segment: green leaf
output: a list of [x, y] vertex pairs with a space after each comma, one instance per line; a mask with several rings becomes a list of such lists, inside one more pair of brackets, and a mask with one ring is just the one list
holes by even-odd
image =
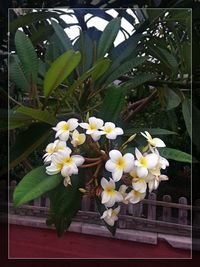
[[139, 74], [134, 77], [129, 81], [125, 83], [128, 88], [131, 89], [135, 88], [149, 81], [155, 79], [153, 78], [157, 77], [157, 74], [149, 73], [141, 73], [143, 74]]
[[44, 83], [44, 93], [46, 98], [48, 98], [48, 97], [52, 91], [60, 85], [71, 73], [77, 66], [80, 62], [81, 56], [79, 52], [74, 52], [73, 50], [69, 50], [56, 59], [52, 64], [47, 72], [45, 76]]
[[91, 72], [92, 76], [91, 74], [92, 78], [93, 83], [94, 82], [106, 72], [110, 65], [111, 61], [109, 59], [105, 58], [98, 60], [94, 65], [92, 69], [93, 69], [92, 74]]
[[58, 236], [61, 236], [70, 225], [73, 218], [77, 213], [80, 208], [81, 204], [82, 195], [84, 195], [77, 189], [81, 187], [84, 187], [84, 173], [80, 169], [78, 175], [72, 175], [71, 178], [72, 186], [68, 185], [66, 188], [62, 183], [59, 185], [53, 190], [48, 193], [50, 200], [50, 212], [49, 217], [47, 220], [47, 224], [49, 225], [53, 224], [55, 225]]
[[10, 110], [9, 113], [9, 126], [8, 126], [10, 130], [13, 129], [22, 127], [27, 126], [32, 123], [32, 119], [31, 117], [24, 114], [18, 113], [16, 113], [16, 110]]
[[88, 77], [92, 76], [92, 79], [94, 83], [108, 68], [110, 64], [110, 60], [106, 58], [105, 58], [98, 60], [94, 65], [94, 66], [80, 76], [78, 80], [76, 81], [69, 87], [68, 92], [70, 93], [74, 91], [74, 89], [78, 88]]
[[49, 36], [51, 36], [53, 34], [53, 30], [51, 25], [47, 25], [44, 23], [38, 26], [36, 31], [31, 34], [30, 39], [33, 45], [35, 46], [40, 42], [47, 40]]
[[61, 174], [51, 175], [47, 175], [45, 166], [41, 166], [31, 171], [23, 177], [19, 184], [17, 186], [14, 192], [13, 197], [13, 201], [15, 206], [17, 206], [21, 205], [42, 195], [46, 192], [51, 190], [57, 186], [63, 179], [63, 178]]
[[175, 132], [164, 129], [158, 128], [133, 128], [129, 129], [126, 129], [124, 132], [125, 135], [131, 135], [133, 134], [142, 132], [147, 131], [152, 135], [177, 135], [177, 133]]
[[25, 76], [21, 65], [19, 59], [17, 55], [11, 55], [10, 58], [10, 62], [9, 75], [10, 80], [15, 83], [16, 86], [23, 91], [28, 91], [29, 87], [29, 84]]
[[57, 122], [57, 120], [55, 116], [47, 111], [48, 110], [41, 110], [27, 107], [23, 106], [22, 106], [18, 108], [17, 107], [16, 113], [22, 113], [31, 117], [37, 120], [42, 121], [51, 125], [55, 125]]
[[59, 17], [60, 15], [59, 13], [55, 12], [47, 12], [41, 11], [43, 12], [35, 12], [31, 13], [21, 16], [20, 16], [16, 19], [10, 22], [10, 27], [9, 27], [11, 32], [16, 30], [21, 27], [23, 27], [38, 21], [43, 21], [49, 18], [54, 17]]
[[182, 109], [183, 117], [185, 122], [186, 128], [190, 137], [192, 138], [192, 132], [191, 127], [192, 129], [191, 116], [191, 103], [189, 99], [187, 98], [186, 97], [182, 103]]
[[15, 42], [17, 54], [19, 58], [22, 65], [23, 70], [27, 81], [30, 81], [30, 77], [35, 84], [37, 83], [38, 64], [38, 60], [37, 55], [33, 46], [30, 40], [26, 35], [25, 33], [19, 30], [18, 30], [15, 35]]
[[[64, 30], [56, 21], [52, 20], [51, 19], [51, 23], [58, 41], [60, 43], [61, 51], [64, 52], [68, 50], [72, 50], [73, 48], [72, 44], [68, 36]], [[57, 44], [58, 46], [58, 43]]]
[[103, 32], [100, 38], [97, 49], [97, 58], [99, 58], [104, 57], [107, 52], [109, 52], [110, 48], [111, 48], [116, 37], [119, 31], [121, 24], [121, 19], [119, 18], [115, 18], [109, 22]]
[[172, 90], [170, 88], [166, 87], [165, 89], [164, 87], [164, 92], [166, 103], [166, 110], [169, 110], [174, 108], [178, 106], [181, 102], [181, 100], [179, 96]]
[[107, 92], [99, 112], [98, 116], [106, 121], [116, 122], [116, 121], [123, 106], [125, 102], [125, 97], [127, 90], [128, 89], [124, 86], [113, 86], [108, 88]]
[[123, 63], [115, 70], [112, 73], [107, 79], [105, 83], [106, 86], [121, 76], [127, 73], [128, 72], [132, 71], [132, 69], [143, 63], [146, 59], [146, 57], [137, 57]]
[[[95, 197], [95, 201], [97, 205], [98, 210], [101, 216], [102, 216], [104, 211], [106, 210], [105, 205], [103, 205], [98, 197]], [[116, 221], [114, 225], [115, 226], [111, 226], [109, 225], [103, 220], [107, 228], [111, 233], [113, 236], [115, 235], [116, 231]]]
[[32, 125], [28, 128], [28, 129], [22, 132], [21, 132], [17, 135], [15, 144], [11, 147], [10, 154], [10, 163], [9, 167], [12, 168], [14, 167], [29, 156], [30, 154], [44, 142], [45, 142], [52, 132], [50, 126], [46, 124], [42, 123], [37, 123]]
[[192, 163], [192, 155], [189, 154], [185, 152], [171, 148], [158, 148], [160, 155], [168, 159], [171, 159], [177, 161], [189, 163]]

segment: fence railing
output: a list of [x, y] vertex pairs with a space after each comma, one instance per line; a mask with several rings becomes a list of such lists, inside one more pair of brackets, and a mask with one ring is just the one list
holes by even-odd
[[[192, 212], [193, 210], [193, 225], [199, 229], [200, 221], [200, 200], [197, 199], [196, 206], [191, 209], [191, 205], [188, 204], [188, 200], [184, 197], [180, 197], [177, 203], [172, 202], [172, 199], [170, 195], [164, 195], [162, 201], [156, 199], [156, 193], [150, 193], [147, 198], [139, 203], [126, 205], [122, 203], [120, 213], [119, 215], [118, 228], [125, 229], [134, 229], [143, 230], [160, 233], [180, 235], [183, 236], [191, 236], [191, 220]], [[50, 203], [48, 198], [44, 197], [41, 197], [30, 202], [29, 203], [18, 208], [14, 208], [12, 201], [12, 195], [17, 182], [12, 181], [10, 187], [10, 214], [20, 215], [24, 217], [25, 216], [47, 217], [49, 210]], [[103, 225], [103, 223], [98, 212], [97, 207], [93, 199], [90, 199], [88, 196], [84, 195], [82, 201], [81, 208], [73, 221], [82, 222], [99, 225]]]

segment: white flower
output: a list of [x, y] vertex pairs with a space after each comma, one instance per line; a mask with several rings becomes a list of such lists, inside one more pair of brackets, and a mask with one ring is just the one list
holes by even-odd
[[141, 132], [141, 133], [147, 140], [149, 144], [150, 145], [154, 147], [163, 147], [167, 146], [165, 144], [161, 139], [157, 138], [152, 138], [152, 136], [146, 131], [145, 130], [145, 134]]
[[155, 149], [155, 152], [158, 156], [158, 162], [156, 166], [154, 167], [156, 168], [151, 169], [150, 172], [154, 175], [159, 176], [161, 174], [160, 170], [163, 169], [167, 169], [165, 168], [169, 166], [169, 164], [168, 160], [163, 157], [160, 156], [158, 151], [159, 150]]
[[91, 136], [94, 141], [98, 141], [99, 140], [101, 135], [99, 130], [103, 125], [104, 124], [103, 120], [99, 119], [95, 117], [91, 117], [88, 119], [89, 123], [81, 123], [79, 124], [82, 128], [87, 130], [86, 133], [86, 134], [91, 135]]
[[66, 143], [65, 141], [55, 140], [54, 143], [52, 143], [48, 144], [45, 150], [46, 152], [43, 157], [44, 158], [44, 162], [50, 162], [52, 159], [52, 155], [60, 150], [62, 150], [66, 148]]
[[121, 194], [123, 198], [122, 202], [125, 204], [128, 204], [128, 201], [126, 200], [125, 199], [127, 195], [126, 191], [128, 187], [126, 185], [122, 184], [119, 189], [119, 191]]
[[122, 129], [119, 127], [115, 127], [115, 124], [111, 122], [106, 122], [104, 126], [102, 127], [101, 128], [102, 132], [101, 130], [101, 135], [104, 135], [105, 134], [108, 139], [116, 139], [117, 135], [122, 135], [124, 133]]
[[85, 134], [81, 134], [76, 130], [74, 130], [72, 134], [72, 140], [71, 142], [74, 147], [76, 147], [83, 144], [85, 142], [86, 138]]
[[146, 177], [148, 174], [148, 170], [151, 169], [155, 168], [158, 162], [158, 155], [154, 153], [146, 154], [148, 155], [143, 156], [140, 151], [136, 148], [135, 150], [135, 154], [137, 159], [135, 162], [135, 166], [137, 166], [137, 175], [142, 178]]
[[71, 176], [73, 174], [78, 174], [78, 167], [82, 165], [84, 161], [84, 159], [82, 156], [78, 155], [76, 155], [70, 156], [71, 152], [71, 149], [67, 148], [69, 149], [62, 150], [57, 153], [52, 159], [52, 162], [50, 166], [46, 167], [46, 170], [47, 174], [52, 175], [56, 174], [60, 172], [63, 177]]
[[55, 136], [56, 138], [59, 137], [59, 139], [63, 141], [67, 141], [69, 137], [69, 133], [78, 127], [78, 119], [73, 118], [69, 119], [66, 123], [66, 121], [62, 121], [57, 124], [56, 127], [53, 127], [53, 131], [54, 130], [57, 132]]
[[127, 199], [130, 203], [135, 204], [139, 202], [145, 198], [146, 192], [145, 193], [141, 193], [141, 192], [135, 190], [131, 190], [128, 194], [126, 198], [125, 199], [126, 201]]
[[113, 210], [112, 208], [105, 211], [104, 212], [102, 216], [101, 215], [101, 219], [105, 219], [104, 220], [108, 225], [113, 226], [114, 226], [115, 222], [116, 221], [118, 220], [118, 216], [117, 216], [120, 211], [120, 206], [117, 207], [117, 208]]
[[105, 166], [106, 170], [107, 170], [112, 173], [112, 176], [115, 182], [119, 181], [121, 179], [123, 172], [125, 173], [129, 173], [134, 167], [134, 155], [130, 153], [126, 153], [123, 157], [120, 151], [116, 150], [111, 150], [109, 153], [110, 159], [106, 162]]
[[157, 189], [161, 181], [165, 181], [169, 179], [168, 178], [166, 175], [157, 175], [159, 176], [154, 175], [151, 173], [149, 173], [147, 177], [146, 176], [145, 180], [148, 184], [149, 192], [153, 192], [152, 191]]
[[115, 183], [111, 178], [109, 182], [103, 177], [101, 180], [101, 185], [104, 190], [101, 195], [102, 200], [102, 204], [103, 204], [107, 207], [111, 207], [116, 203], [114, 202], [119, 202], [123, 200], [123, 198], [120, 192], [116, 191], [115, 188]]

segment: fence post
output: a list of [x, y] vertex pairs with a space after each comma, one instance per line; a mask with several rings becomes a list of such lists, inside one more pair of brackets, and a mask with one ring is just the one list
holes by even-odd
[[84, 211], [89, 211], [90, 210], [90, 206], [91, 202], [89, 197], [86, 195], [84, 195], [82, 199], [81, 206], [81, 210]]
[[[163, 221], [171, 222], [171, 207], [163, 207], [163, 211], [162, 218]], [[171, 200], [171, 196], [169, 195], [164, 195], [163, 197], [163, 201], [165, 202], [169, 202], [170, 204]]]
[[141, 217], [143, 210], [143, 204], [140, 202], [136, 204], [129, 203], [128, 206], [128, 213], [135, 217]]
[[[185, 209], [183, 209], [179, 208], [179, 210], [178, 223], [183, 225], [187, 225], [188, 223], [187, 217], [188, 215], [188, 211]], [[184, 197], [180, 197], [179, 200], [179, 204], [182, 204], [187, 205], [187, 199]]]
[[[156, 218], [156, 205], [148, 203], [148, 213], [147, 218], [151, 220], [155, 220]], [[151, 200], [155, 200], [156, 202], [156, 194], [154, 193], [149, 193], [148, 199]]]
[[[121, 203], [120, 206], [120, 215], [126, 215], [127, 205], [123, 203]], [[119, 221], [118, 225], [120, 229], [121, 228], [126, 228], [126, 221], [125, 220], [120, 218]]]

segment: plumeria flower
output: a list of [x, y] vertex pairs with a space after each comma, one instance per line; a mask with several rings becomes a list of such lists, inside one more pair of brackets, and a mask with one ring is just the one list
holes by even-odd
[[59, 139], [63, 141], [67, 141], [69, 138], [69, 133], [78, 127], [78, 119], [72, 118], [67, 121], [62, 121], [57, 124], [56, 127], [52, 127], [54, 128], [52, 129], [56, 131], [56, 135], [55, 136], [56, 138], [59, 137]]
[[147, 185], [146, 186], [146, 181], [145, 183], [144, 179], [139, 179], [138, 181], [132, 184], [133, 190], [130, 191], [127, 195], [125, 199], [126, 201], [127, 199], [130, 203], [134, 204], [137, 203], [145, 198]]
[[137, 169], [135, 166], [134, 168], [130, 173], [131, 178], [132, 176], [132, 185], [135, 190], [140, 192], [142, 193], [146, 192], [147, 186], [145, 179], [138, 177], [137, 173]]
[[119, 181], [121, 178], [123, 173], [128, 173], [133, 169], [134, 165], [134, 155], [130, 153], [126, 153], [123, 157], [120, 151], [116, 150], [111, 150], [109, 153], [109, 155], [110, 159], [106, 162], [105, 166], [106, 170], [107, 170], [112, 173], [112, 176], [115, 182]]
[[81, 135], [77, 130], [74, 130], [72, 134], [72, 139], [71, 144], [72, 142], [73, 147], [76, 147], [83, 144], [85, 142], [86, 138], [85, 134], [82, 133]]
[[81, 123], [79, 124], [82, 128], [87, 130], [86, 133], [86, 134], [91, 135], [91, 136], [94, 141], [98, 141], [99, 140], [101, 135], [99, 129], [102, 128], [103, 124], [104, 124], [103, 120], [100, 119], [95, 117], [90, 117], [88, 120], [89, 123]]
[[165, 181], [169, 179], [168, 176], [164, 175], [156, 175], [158, 176], [151, 174], [153, 173], [149, 173], [147, 177], [146, 176], [145, 180], [148, 184], [149, 192], [153, 192], [152, 191], [157, 189], [161, 181]]
[[119, 135], [122, 135], [124, 133], [122, 129], [123, 128], [117, 127], [116, 127], [114, 123], [110, 122], [106, 122], [104, 126], [101, 128], [102, 132], [101, 130], [101, 135], [106, 135], [106, 138], [111, 139], [117, 139], [115, 138]]
[[125, 199], [127, 195], [126, 191], [128, 187], [126, 185], [122, 184], [119, 189], [119, 191], [121, 194], [123, 198], [122, 202], [125, 204], [128, 204], [128, 200], [125, 200]]
[[108, 209], [109, 210], [104, 211], [103, 216], [102, 214], [101, 219], [103, 219], [108, 225], [113, 226], [114, 226], [115, 222], [116, 221], [118, 220], [118, 216], [117, 215], [119, 214], [120, 210], [120, 206], [117, 207], [117, 208], [113, 210], [112, 208]]
[[102, 200], [102, 204], [103, 204], [107, 207], [111, 207], [116, 203], [114, 202], [119, 202], [123, 200], [123, 198], [120, 192], [116, 191], [115, 188], [115, 183], [111, 178], [110, 181], [108, 181], [103, 177], [101, 180], [101, 185], [104, 190], [103, 191], [101, 195]]
[[66, 148], [66, 142], [64, 141], [56, 140], [52, 143], [48, 144], [45, 150], [46, 152], [43, 157], [44, 158], [44, 162], [50, 162], [52, 159], [52, 155], [60, 150], [62, 150]]
[[137, 175], [142, 178], [146, 177], [148, 174], [148, 170], [151, 169], [155, 168], [158, 162], [158, 155], [154, 153], [146, 154], [148, 155], [143, 156], [140, 151], [136, 148], [135, 150], [135, 154], [137, 159], [135, 162], [135, 166], [137, 166]]
[[71, 152], [71, 149], [67, 148], [67, 149], [60, 151], [52, 158], [52, 162], [50, 166], [46, 167], [46, 170], [47, 174], [52, 175], [56, 174], [60, 172], [63, 177], [71, 176], [73, 174], [78, 174], [78, 167], [82, 165], [84, 161], [84, 159], [82, 156], [78, 155], [76, 155], [70, 156]]
[[161, 174], [160, 170], [163, 169], [167, 169], [165, 168], [169, 166], [169, 164], [168, 160], [163, 157], [160, 156], [158, 151], [159, 150], [155, 149], [155, 152], [158, 156], [158, 162], [156, 166], [154, 167], [156, 168], [151, 169], [150, 172], [154, 175], [159, 176]]
[[152, 137], [146, 130], [145, 133], [141, 132], [141, 133], [147, 140], [149, 144], [150, 145], [154, 147], [163, 147], [167, 146], [165, 144], [161, 139], [157, 138], [152, 138]]

